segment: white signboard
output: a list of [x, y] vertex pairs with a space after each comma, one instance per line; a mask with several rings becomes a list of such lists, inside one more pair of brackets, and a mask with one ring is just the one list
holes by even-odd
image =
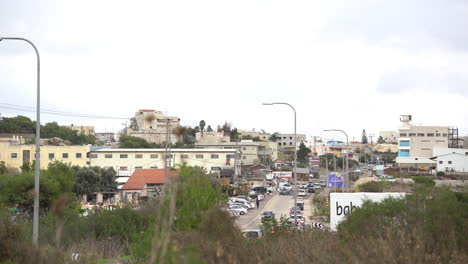
[[330, 229], [335, 232], [338, 224], [345, 219], [345, 216], [350, 214], [356, 207], [360, 207], [364, 202], [366, 200], [370, 200], [375, 202], [383, 200], [389, 197], [403, 197], [406, 193], [372, 193], [361, 192], [357, 193], [330, 193]]
[[292, 178], [292, 172], [288, 171], [274, 171], [273, 173], [272, 171], [273, 178]]

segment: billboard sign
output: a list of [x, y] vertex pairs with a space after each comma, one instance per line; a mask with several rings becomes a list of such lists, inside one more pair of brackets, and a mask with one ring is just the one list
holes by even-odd
[[366, 200], [370, 200], [376, 202], [381, 201], [385, 199], [390, 197], [399, 198], [403, 197], [406, 193], [370, 193], [361, 192], [357, 193], [330, 193], [330, 227], [331, 231], [336, 231], [338, 224], [345, 219], [345, 217], [358, 207], [360, 207]]
[[333, 188], [338, 188], [345, 187], [345, 174], [338, 174], [332, 173], [328, 175], [328, 179], [327, 184], [328, 182], [328, 187]]
[[310, 165], [314, 167], [319, 167], [320, 163], [320, 158], [310, 158], [309, 161], [310, 161]]
[[376, 176], [382, 176], [384, 172], [384, 165], [377, 165], [375, 166], [376, 172]]
[[273, 178], [292, 178], [292, 172], [290, 171], [274, 171], [273, 173], [272, 171]]

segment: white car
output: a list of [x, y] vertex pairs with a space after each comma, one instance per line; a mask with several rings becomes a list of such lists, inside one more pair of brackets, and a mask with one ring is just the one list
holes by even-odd
[[285, 190], [291, 191], [292, 189], [291, 185], [289, 184], [283, 184], [282, 189], [287, 189]]
[[237, 205], [234, 205], [229, 208], [232, 211], [238, 212], [239, 215], [245, 215], [247, 213], [247, 209], [246, 209], [242, 207]]
[[255, 208], [256, 205], [252, 202], [250, 202], [246, 200], [238, 198], [229, 198], [229, 201], [232, 202], [240, 203], [245, 205], [250, 208]]
[[298, 196], [306, 196], [306, 191], [302, 189], [300, 191], [299, 189]]
[[[297, 220], [298, 224], [304, 225], [305, 223], [305, 217], [304, 219], [303, 215], [297, 215]], [[289, 216], [291, 217], [288, 220], [288, 222], [294, 224], [295, 221], [294, 214]]]

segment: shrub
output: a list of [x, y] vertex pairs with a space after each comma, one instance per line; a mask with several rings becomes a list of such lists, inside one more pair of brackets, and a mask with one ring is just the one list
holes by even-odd
[[439, 176], [445, 176], [445, 172], [441, 171], [438, 171], [436, 175]]
[[413, 176], [413, 181], [418, 184], [420, 184], [428, 186], [435, 186], [436, 183], [435, 182], [432, 178], [424, 176], [415, 176], [414, 178]]
[[384, 184], [382, 182], [378, 182], [372, 181], [359, 185], [358, 187], [360, 192], [383, 192], [384, 188]]

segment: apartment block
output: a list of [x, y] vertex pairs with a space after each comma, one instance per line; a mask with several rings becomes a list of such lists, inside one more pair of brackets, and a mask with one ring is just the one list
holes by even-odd
[[178, 139], [177, 135], [173, 134], [173, 129], [180, 126], [180, 119], [177, 117], [167, 116], [163, 115], [161, 111], [153, 110], [140, 110], [135, 113], [135, 116], [130, 127], [126, 129], [126, 134], [130, 136], [139, 137], [144, 139], [149, 142], [154, 143], [161, 143], [166, 142], [166, 134], [169, 134], [169, 141], [172, 143], [176, 143]]
[[[111, 167], [117, 171], [118, 176], [130, 176], [135, 170], [142, 169], [159, 169], [164, 168], [165, 154], [165, 149], [99, 149], [90, 151], [90, 166]], [[235, 158], [237, 151], [236, 149], [171, 149], [166, 160], [168, 167], [176, 167], [185, 163], [189, 166], [197, 166], [205, 168], [210, 173], [219, 173], [224, 166], [233, 167]]]
[[78, 136], [79, 135], [83, 134], [87, 136], [94, 136], [95, 134], [95, 127], [93, 126], [82, 126], [73, 125], [73, 124], [67, 127], [74, 131], [77, 131]]
[[410, 124], [411, 119], [411, 115], [403, 115], [399, 118], [402, 124], [399, 130], [398, 145], [398, 155], [396, 162], [402, 167], [435, 167], [435, 162], [430, 159], [433, 155], [433, 148], [448, 148], [448, 139], [449, 127], [443, 126], [419, 126]]
[[[279, 149], [293, 149], [294, 147], [294, 134], [276, 134], [277, 138], [276, 143]], [[306, 143], [306, 135], [304, 134], [297, 134], [297, 148], [299, 147], [300, 143]]]

